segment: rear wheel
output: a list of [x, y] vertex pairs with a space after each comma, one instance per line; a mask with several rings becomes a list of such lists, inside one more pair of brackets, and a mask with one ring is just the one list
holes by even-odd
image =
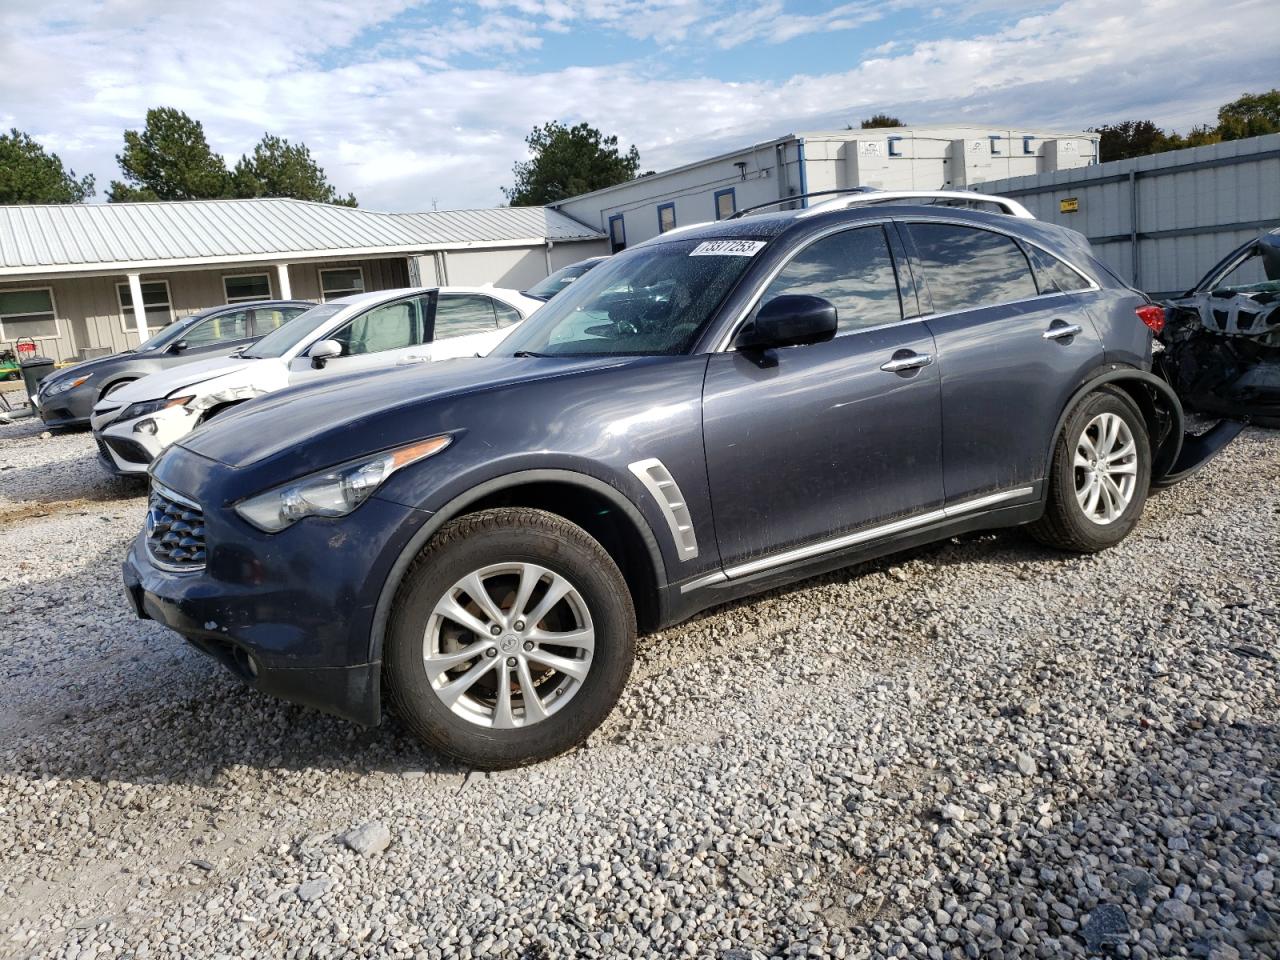
[[611, 556], [582, 529], [555, 514], [523, 508], [489, 510], [462, 518], [444, 527], [411, 566], [398, 593], [388, 631], [384, 672], [391, 706], [411, 730], [427, 744], [469, 764], [489, 768], [517, 766], [549, 758], [581, 743], [609, 714], [625, 686], [634, 659], [635, 615], [627, 586]]
[[1126, 394], [1113, 388], [1104, 387], [1084, 398], [1070, 415], [1056, 445], [1049, 480], [1048, 502], [1043, 518], [1029, 528], [1033, 536], [1047, 545], [1078, 552], [1096, 552], [1120, 542], [1135, 527], [1144, 507], [1150, 479], [1151, 460], [1149, 440], [1142, 412]]

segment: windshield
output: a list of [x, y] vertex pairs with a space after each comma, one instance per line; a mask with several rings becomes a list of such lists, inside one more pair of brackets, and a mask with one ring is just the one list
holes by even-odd
[[[545, 305], [501, 344], [500, 353], [554, 356], [637, 355], [674, 355], [687, 352], [711, 316], [751, 263], [751, 255], [712, 255], [709, 250], [724, 246], [691, 239], [640, 247], [614, 256]], [[755, 253], [764, 243], [734, 241]]]
[[544, 300], [548, 300], [560, 292], [590, 270], [604, 262], [602, 259], [578, 262], [565, 267], [553, 273], [526, 291], [524, 295]]
[[344, 308], [347, 304], [326, 304], [311, 308], [285, 323], [259, 340], [240, 355], [246, 358], [266, 358], [281, 357], [305, 340], [327, 321]]

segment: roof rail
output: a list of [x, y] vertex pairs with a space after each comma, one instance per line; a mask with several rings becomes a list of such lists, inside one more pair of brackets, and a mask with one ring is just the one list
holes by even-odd
[[802, 215], [810, 215], [862, 205], [909, 203], [963, 207], [984, 204], [994, 205], [1001, 213], [1023, 219], [1034, 219], [1034, 215], [1023, 205], [1006, 197], [962, 190], [883, 190], [867, 187], [860, 187], [821, 191], [785, 198], [746, 208], [733, 214], [729, 219], [740, 217], [757, 210], [776, 205], [813, 197], [827, 196], [832, 198], [807, 208]]

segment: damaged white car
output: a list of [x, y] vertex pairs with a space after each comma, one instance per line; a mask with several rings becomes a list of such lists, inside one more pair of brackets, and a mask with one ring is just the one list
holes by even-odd
[[339, 298], [315, 307], [235, 355], [190, 364], [145, 377], [103, 398], [93, 409], [91, 421], [103, 467], [120, 476], [144, 474], [152, 461], [169, 445], [226, 409], [262, 394], [315, 381], [378, 369], [486, 354], [543, 302], [509, 289], [442, 287], [387, 290]]

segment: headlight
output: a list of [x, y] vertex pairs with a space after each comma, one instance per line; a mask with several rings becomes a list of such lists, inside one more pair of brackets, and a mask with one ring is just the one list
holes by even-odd
[[89, 374], [76, 378], [67, 380], [63, 382], [55, 384], [48, 389], [46, 396], [54, 396], [62, 394], [83, 384], [92, 378], [93, 374]]
[[304, 477], [245, 500], [235, 506], [236, 512], [249, 523], [267, 532], [277, 532], [308, 516], [338, 517], [349, 514], [369, 498], [381, 483], [401, 468], [441, 452], [452, 442], [452, 436], [439, 436], [375, 455], [359, 459], [323, 472]]
[[167, 398], [135, 403], [130, 405], [116, 418], [116, 422], [121, 422], [149, 415], [171, 407], [183, 405], [194, 399], [194, 394], [180, 397]]

